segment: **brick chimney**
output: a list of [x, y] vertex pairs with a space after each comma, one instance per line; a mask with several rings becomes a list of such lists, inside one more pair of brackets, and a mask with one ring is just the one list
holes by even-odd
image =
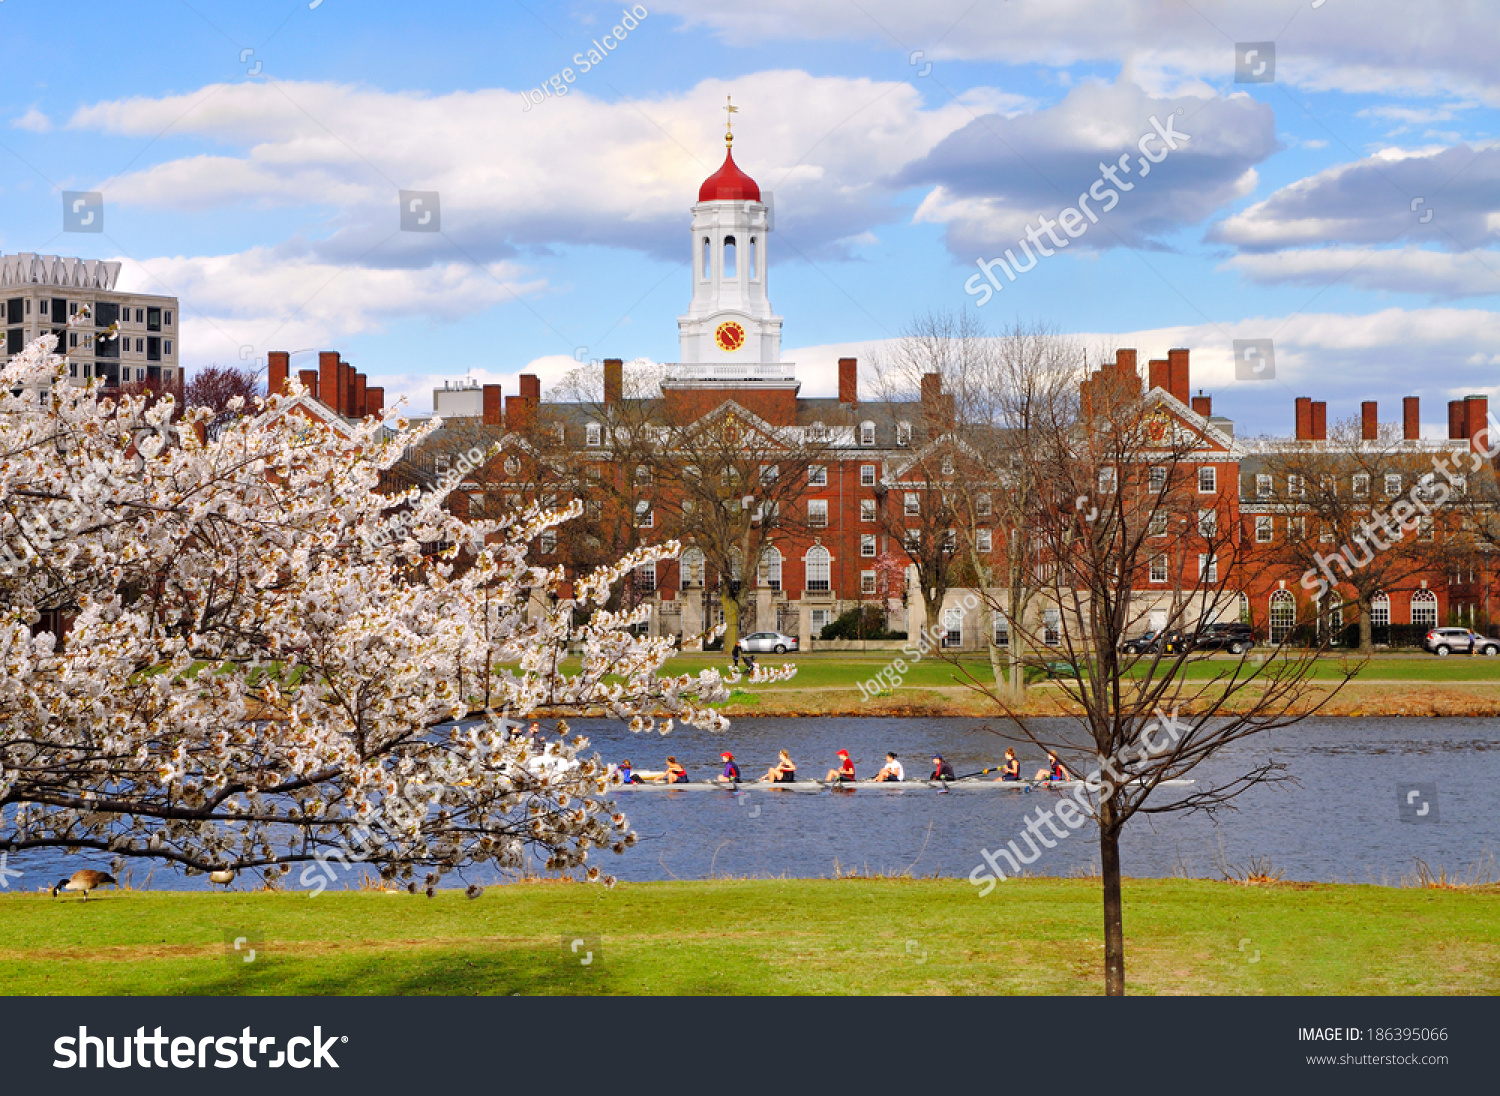
[[367, 387], [365, 391], [365, 414], [383, 418], [384, 414], [384, 387]]
[[299, 370], [298, 377], [300, 382], [308, 390], [308, 394], [314, 398], [318, 398], [319, 386], [319, 372], [315, 369]]
[[482, 391], [482, 421], [486, 426], [502, 426], [502, 387], [498, 384], [484, 384]]
[[1411, 396], [1403, 399], [1403, 437], [1407, 440], [1418, 440], [1420, 436], [1420, 422], [1419, 397]]
[[1137, 351], [1132, 348], [1117, 348], [1115, 367], [1117, 371], [1128, 371], [1132, 373], [1137, 373]]
[[1211, 417], [1212, 413], [1212, 400], [1211, 396], [1203, 395], [1200, 389], [1200, 394], [1192, 398], [1191, 407], [1194, 412], [1205, 418]]
[[519, 378], [519, 393], [521, 397], [539, 404], [541, 393], [539, 376], [523, 373]]
[[850, 357], [838, 359], [838, 399], [841, 404], [855, 405], [858, 401], [857, 386], [857, 358]]
[[1311, 440], [1325, 441], [1327, 436], [1326, 417], [1326, 401], [1313, 401], [1311, 409]]
[[1449, 401], [1448, 408], [1448, 439], [1457, 439], [1465, 437], [1465, 421], [1466, 409], [1463, 400]]
[[1188, 349], [1176, 348], [1168, 350], [1168, 387], [1171, 394], [1185, 405], [1189, 404], [1191, 391]]
[[606, 408], [623, 399], [623, 360], [616, 358], [605, 358], [603, 362], [603, 398]]
[[321, 351], [318, 356], [319, 382], [319, 397], [322, 402], [337, 412], [339, 408], [340, 380], [340, 370], [339, 353], [335, 351]]
[[1361, 439], [1366, 440], [1376, 440], [1378, 436], [1378, 406], [1376, 401], [1366, 401], [1361, 404]]
[[1157, 359], [1148, 361], [1148, 390], [1164, 389], [1170, 392], [1169, 362], [1165, 359]]
[[1310, 397], [1300, 397], [1295, 399], [1295, 434], [1296, 440], [1312, 440], [1312, 401]]
[[353, 377], [353, 385], [351, 401], [351, 416], [362, 419], [366, 413], [367, 387], [367, 377], [362, 373], [355, 373]]
[[1476, 454], [1484, 455], [1484, 446], [1476, 439], [1486, 430], [1488, 422], [1488, 397], [1483, 395], [1469, 395], [1464, 399], [1465, 411], [1465, 436], [1471, 441], [1471, 448]]
[[270, 351], [267, 356], [268, 364], [268, 376], [267, 389], [268, 395], [280, 395], [284, 394], [289, 374], [289, 363], [290, 353], [283, 351]]

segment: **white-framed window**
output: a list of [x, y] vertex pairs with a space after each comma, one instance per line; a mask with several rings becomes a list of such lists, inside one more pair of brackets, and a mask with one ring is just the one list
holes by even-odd
[[[775, 465], [762, 465], [760, 469], [760, 481], [763, 486], [770, 486], [775, 484], [779, 478], [779, 466]], [[811, 468], [809, 471], [809, 478], [811, 481]]]
[[1418, 518], [1418, 541], [1429, 542], [1434, 541], [1434, 520], [1429, 516], [1423, 516]]
[[876, 500], [872, 499], [862, 499], [860, 502], [860, 518], [861, 522], [875, 522], [877, 517], [876, 508]]
[[[912, 429], [910, 422], [898, 422], [896, 429], [896, 444], [903, 447], [911, 445]], [[873, 439], [872, 441], [866, 444], [873, 444]]]
[[1393, 497], [1401, 493], [1402, 477], [1400, 474], [1386, 474], [1384, 477], [1384, 489], [1386, 496]]
[[826, 592], [830, 590], [831, 557], [827, 549], [821, 546], [814, 546], [808, 550], [804, 558], [806, 577], [806, 589], [810, 592]]
[[654, 528], [654, 512], [648, 500], [640, 500], [635, 506], [636, 524], [637, 528]]
[[862, 534], [860, 540], [860, 553], [862, 558], [875, 558], [877, 554], [877, 539], [875, 534]]
[[872, 570], [862, 570], [860, 574], [861, 593], [865, 595], [874, 595], [877, 589], [876, 580], [876, 573]]
[[988, 517], [992, 515], [992, 502], [991, 495], [987, 493], [981, 493], [976, 498], [975, 510], [978, 517]]
[[557, 540], [557, 534], [555, 530], [550, 529], [543, 532], [539, 539], [539, 550], [540, 554], [547, 555], [555, 551]]
[[706, 558], [701, 549], [693, 547], [688, 549], [682, 554], [680, 568], [680, 586], [685, 589], [696, 586], [700, 587], [705, 584], [705, 568]]
[[828, 500], [814, 499], [808, 501], [808, 525], [815, 528], [827, 527], [828, 522]]
[[779, 550], [773, 546], [768, 546], [762, 552], [758, 572], [758, 581], [761, 586], [779, 591], [782, 587], [782, 574], [783, 558]]
[[1431, 590], [1420, 589], [1413, 592], [1411, 600], [1411, 624], [1431, 627], [1436, 626], [1438, 619], [1437, 611], [1438, 607], [1437, 597]]
[[1217, 489], [1216, 482], [1216, 468], [1212, 466], [1199, 466], [1197, 474], [1199, 493], [1216, 493]]
[[1060, 611], [1056, 609], [1046, 609], [1043, 613], [1043, 641], [1046, 646], [1055, 647], [1061, 645], [1061, 620]]
[[1319, 478], [1319, 486], [1320, 490], [1325, 496], [1332, 497], [1337, 495], [1337, 478], [1331, 474], [1322, 474]]
[[1332, 526], [1326, 523], [1320, 522], [1318, 526], [1319, 538], [1320, 543], [1330, 543], [1335, 539]]
[[514, 456], [508, 456], [504, 462], [504, 470], [507, 475], [513, 477], [519, 474], [521, 470], [521, 462]]
[[1167, 480], [1167, 468], [1160, 466], [1155, 466], [1150, 468], [1148, 475], [1148, 489], [1153, 494], [1160, 494], [1165, 488]]
[[1377, 593], [1370, 599], [1370, 610], [1372, 627], [1388, 628], [1390, 624], [1390, 604], [1389, 597], [1383, 593]]
[[956, 529], [950, 528], [945, 531], [943, 545], [945, 550], [951, 552], [956, 550], [957, 546]]
[[1212, 584], [1218, 581], [1217, 559], [1213, 554], [1199, 553], [1198, 558], [1199, 578], [1201, 582]]
[[992, 551], [992, 531], [988, 528], [981, 528], [976, 531], [976, 550], [982, 553], [988, 553]]
[[1168, 514], [1163, 510], [1154, 510], [1149, 517], [1148, 526], [1148, 536], [1157, 537], [1166, 535], [1167, 529]]
[[950, 476], [955, 474], [955, 466], [954, 461], [951, 455], [946, 455], [942, 458], [941, 469], [941, 475]]
[[946, 648], [958, 648], [962, 646], [963, 612], [962, 608], [954, 606], [945, 610], [944, 617], [944, 630], [942, 642], [942, 646]]
[[1150, 559], [1149, 582], [1153, 584], [1165, 584], [1168, 580], [1168, 573], [1167, 556], [1158, 554]]
[[586, 423], [586, 446], [593, 447], [597, 447], [601, 445], [602, 435], [602, 428], [600, 424], [595, 422]]
[[910, 552], [914, 552], [920, 549], [921, 541], [921, 531], [918, 529], [906, 529], [905, 534], [904, 542], [906, 549]]
[[920, 514], [920, 502], [919, 495], [914, 492], [906, 492], [904, 496], [904, 512], [906, 516], [916, 516]]
[[1452, 484], [1455, 493], [1461, 496], [1467, 496], [1468, 492], [1468, 484], [1466, 475], [1454, 475], [1452, 478]]
[[1366, 473], [1357, 473], [1352, 476], [1352, 491], [1355, 498], [1366, 498], [1369, 496], [1370, 484], [1370, 476]]
[[638, 465], [635, 470], [635, 481], [638, 486], [651, 486], [654, 482], [654, 475], [652, 470], [649, 466], [643, 465]]
[[1268, 514], [1255, 517], [1255, 537], [1256, 543], [1272, 543], [1274, 536], [1274, 518]]
[[876, 466], [872, 464], [861, 465], [860, 474], [860, 485], [866, 487], [873, 487], [876, 483]]
[[860, 424], [860, 444], [863, 446], [873, 446], [875, 443], [875, 424], [870, 421], [866, 421]]
[[1115, 493], [1115, 469], [1110, 467], [1099, 469], [1098, 478], [1098, 492], [1101, 497], [1107, 498]]
[[554, 433], [557, 443], [561, 445], [566, 443], [566, 424], [560, 422], [554, 425]]
[[827, 471], [826, 466], [814, 464], [808, 467], [807, 474], [808, 484], [812, 486], [827, 486]]
[[1301, 497], [1304, 493], [1304, 481], [1302, 476], [1297, 474], [1289, 474], [1287, 478], [1287, 487], [1288, 495], [1292, 497]]
[[642, 591], [652, 591], [656, 590], [657, 577], [655, 560], [636, 567], [634, 571], [634, 580], [636, 589]]
[[1296, 515], [1288, 518], [1287, 523], [1288, 538], [1294, 541], [1300, 541], [1306, 538], [1306, 515]]
[[1212, 509], [1201, 509], [1198, 513], [1198, 532], [1205, 537], [1212, 537], [1216, 534], [1217, 520], [1217, 511]]
[[809, 427], [808, 432], [809, 440], [819, 442], [827, 440], [828, 434], [828, 430], [824, 423], [820, 421], [816, 421]]
[[1270, 640], [1272, 644], [1278, 645], [1284, 642], [1294, 629], [1296, 616], [1295, 599], [1291, 592], [1284, 589], [1278, 589], [1271, 594], [1269, 605]]
[[996, 612], [993, 617], [993, 645], [1000, 648], [1008, 648], [1010, 644], [1010, 634], [1007, 620], [1003, 614]]
[[1268, 474], [1257, 474], [1255, 477], [1255, 492], [1257, 498], [1268, 498], [1272, 496], [1273, 492], [1273, 477]]

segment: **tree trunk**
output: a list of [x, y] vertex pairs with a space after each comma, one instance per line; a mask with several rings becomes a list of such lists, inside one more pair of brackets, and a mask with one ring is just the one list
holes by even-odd
[[1367, 655], [1373, 653], [1372, 621], [1370, 607], [1368, 598], [1361, 595], [1358, 599], [1359, 623], [1359, 649], [1361, 654]]
[[721, 593], [720, 597], [726, 628], [723, 639], [723, 649], [726, 654], [731, 651], [739, 638], [739, 608], [737, 600], [732, 596], [726, 593]]
[[1113, 805], [1106, 800], [1100, 803], [1100, 845], [1103, 888], [1105, 985], [1106, 996], [1123, 996], [1125, 992], [1123, 917], [1119, 847], [1119, 827], [1114, 821]]

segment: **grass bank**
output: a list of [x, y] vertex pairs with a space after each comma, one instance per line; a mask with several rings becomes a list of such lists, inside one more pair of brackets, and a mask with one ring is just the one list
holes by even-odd
[[[11, 894], [0, 898], [0, 982], [9, 994], [814, 994], [1092, 994], [1101, 989], [1100, 891], [1095, 879], [1026, 879], [1007, 882], [983, 900], [965, 880], [841, 879], [622, 884], [611, 891], [576, 883], [492, 887], [475, 901], [449, 890], [433, 898], [375, 892], [299, 894], [106, 892], [89, 901]], [[1247, 886], [1198, 880], [1131, 880], [1124, 886], [1129, 990], [1149, 994], [1466, 994], [1500, 992], [1500, 887], [1446, 889], [1290, 884]], [[248, 938], [237, 953], [229, 941]]]

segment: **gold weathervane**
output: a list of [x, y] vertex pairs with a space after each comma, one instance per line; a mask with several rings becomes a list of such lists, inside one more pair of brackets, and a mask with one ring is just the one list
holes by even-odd
[[732, 132], [732, 114], [738, 112], [739, 108], [732, 105], [731, 96], [726, 96], [726, 140], [726, 146], [732, 146], [733, 137]]

